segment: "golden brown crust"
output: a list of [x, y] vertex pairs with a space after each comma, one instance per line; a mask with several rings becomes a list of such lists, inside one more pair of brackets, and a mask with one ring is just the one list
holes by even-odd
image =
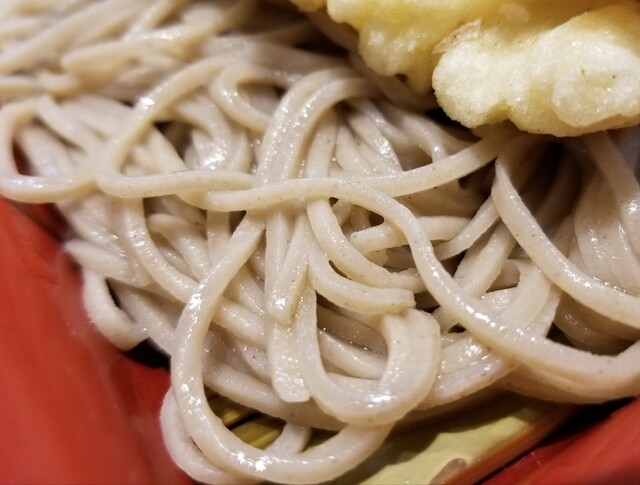
[[450, 116], [470, 128], [510, 120], [525, 131], [569, 136], [638, 123], [640, 118], [640, 3], [636, 0], [516, 0], [512, 1], [432, 0], [410, 1], [404, 0], [292, 0], [300, 7], [308, 11], [325, 8], [334, 21], [348, 23], [359, 32], [359, 52], [370, 68], [382, 75], [404, 75], [413, 89], [423, 92], [433, 89], [441, 105]]

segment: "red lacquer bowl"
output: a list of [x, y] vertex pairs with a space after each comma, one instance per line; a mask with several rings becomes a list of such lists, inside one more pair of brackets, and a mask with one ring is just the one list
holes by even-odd
[[[53, 236], [6, 201], [0, 199], [0, 390], [0, 482], [15, 484], [185, 484], [190, 482], [173, 464], [163, 445], [158, 419], [160, 404], [169, 385], [166, 369], [147, 367], [126, 356], [113, 347], [93, 328], [82, 310], [78, 273]], [[49, 228], [54, 227], [56, 221], [50, 221]]]

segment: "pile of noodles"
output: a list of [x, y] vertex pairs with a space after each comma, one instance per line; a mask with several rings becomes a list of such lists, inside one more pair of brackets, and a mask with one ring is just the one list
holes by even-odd
[[[406, 90], [400, 80], [375, 78], [356, 59], [328, 43], [306, 19], [280, 7], [251, 0], [203, 1], [175, 0], [4, 0], [0, 8], [0, 193], [9, 199], [38, 203], [55, 202], [74, 232], [65, 246], [82, 268], [87, 312], [101, 331], [119, 347], [127, 350], [148, 339], [170, 356], [172, 387], [165, 399], [161, 419], [167, 446], [176, 462], [194, 478], [207, 483], [320, 482], [340, 475], [372, 454], [395, 425], [456, 407], [502, 388], [552, 400], [585, 403], [636, 395], [640, 392], [640, 189], [632, 171], [640, 153], [640, 132], [635, 128], [566, 140], [523, 134], [507, 126], [470, 133], [442, 120], [431, 99], [420, 99]], [[281, 434], [264, 449], [253, 447], [227, 429], [210, 404], [218, 395], [283, 421]], [[314, 440], [314, 430], [330, 430]], [[26, 170], [16, 158], [29, 160]]]

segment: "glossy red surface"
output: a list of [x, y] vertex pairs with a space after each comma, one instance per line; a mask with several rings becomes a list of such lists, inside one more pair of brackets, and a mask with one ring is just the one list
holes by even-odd
[[609, 417], [576, 435], [568, 437], [533, 451], [485, 483], [485, 485], [603, 485], [608, 484], [617, 485], [636, 484], [640, 482], [640, 398], [613, 412]]
[[79, 278], [71, 262], [53, 237], [8, 203], [0, 198], [0, 387], [2, 391], [0, 402], [0, 483], [114, 484], [191, 483], [172, 462], [164, 448], [158, 421], [158, 409], [169, 384], [167, 371], [147, 367], [128, 358], [109, 344], [89, 323], [82, 309]]

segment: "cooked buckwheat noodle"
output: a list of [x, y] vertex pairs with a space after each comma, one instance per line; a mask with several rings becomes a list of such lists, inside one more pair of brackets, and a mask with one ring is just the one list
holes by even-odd
[[[640, 190], [634, 171], [640, 162], [640, 133], [637, 127], [565, 140], [521, 133], [507, 125], [470, 132], [441, 119], [431, 98], [414, 95], [397, 79], [381, 79], [368, 71], [353, 51], [349, 32], [317, 16], [313, 22], [284, 7], [258, 1], [122, 0], [12, 0], [0, 5], [0, 194], [20, 202], [55, 203], [73, 231], [65, 246], [82, 268], [86, 309], [96, 326], [120, 349], [131, 349], [147, 339], [170, 357], [172, 385], [163, 404], [161, 420], [168, 451], [191, 477], [205, 483], [318, 482], [334, 479], [367, 458], [396, 426], [494, 390], [505, 389], [550, 400], [586, 403], [637, 395], [640, 390]], [[283, 422], [279, 436], [268, 446], [254, 447], [229, 430], [210, 403], [221, 396]], [[325, 33], [343, 46], [344, 52], [326, 40]]]

